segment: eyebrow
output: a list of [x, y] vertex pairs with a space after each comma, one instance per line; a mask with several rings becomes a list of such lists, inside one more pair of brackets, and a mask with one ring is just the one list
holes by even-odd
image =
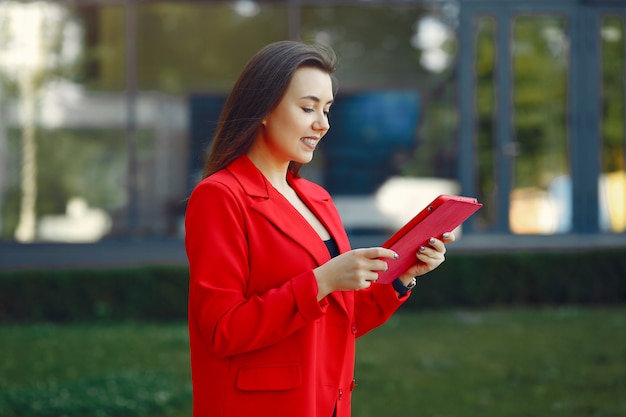
[[[300, 98], [301, 99], [308, 99], [319, 103], [321, 100], [316, 96], [311, 95], [307, 95]], [[333, 104], [334, 102], [334, 100], [331, 100], [326, 103], [327, 104]]]

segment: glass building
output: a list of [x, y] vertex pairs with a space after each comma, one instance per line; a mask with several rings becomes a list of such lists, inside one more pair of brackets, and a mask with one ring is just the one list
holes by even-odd
[[508, 241], [554, 236], [569, 239], [607, 236], [626, 245], [626, 0], [439, 0], [435, 1], [349, 0], [218, 1], [78, 0], [25, 2], [0, 0], [0, 240], [12, 242], [93, 242], [108, 238], [181, 236], [186, 199], [197, 180], [222, 105], [233, 82], [251, 55], [267, 43], [287, 38], [326, 43], [337, 51], [339, 91], [331, 113], [331, 129], [311, 164], [302, 173], [329, 189], [352, 236], [391, 232], [439, 193], [476, 196], [485, 206], [462, 227], [465, 236], [507, 236]]

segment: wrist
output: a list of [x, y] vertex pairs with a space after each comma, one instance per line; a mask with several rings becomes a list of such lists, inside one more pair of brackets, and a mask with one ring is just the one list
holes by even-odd
[[317, 295], [317, 302], [321, 301], [325, 297], [332, 292], [332, 288], [330, 288], [325, 277], [324, 273], [323, 273], [318, 266], [313, 272], [317, 285], [318, 292]]
[[417, 285], [417, 279], [414, 277], [412, 277], [408, 280], [404, 280], [400, 278], [396, 278], [392, 283], [392, 284], [398, 295], [398, 297], [403, 297]]
[[418, 276], [412, 276], [408, 275], [410, 276], [401, 276], [397, 278], [397, 279], [401, 281], [404, 286], [410, 287], [415, 285], [417, 281]]

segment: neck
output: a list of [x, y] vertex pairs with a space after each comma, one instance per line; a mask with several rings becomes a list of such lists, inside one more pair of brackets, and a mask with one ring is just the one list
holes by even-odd
[[247, 156], [261, 172], [272, 185], [278, 190], [282, 192], [290, 187], [287, 181], [287, 174], [289, 166], [289, 163], [278, 164], [270, 158], [266, 158], [254, 152], [248, 152]]

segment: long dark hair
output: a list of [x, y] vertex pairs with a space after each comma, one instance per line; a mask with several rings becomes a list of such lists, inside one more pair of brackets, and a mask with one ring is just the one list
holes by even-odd
[[[254, 55], [243, 70], [235, 84], [224, 106], [203, 172], [203, 179], [224, 168], [238, 157], [249, 150], [263, 119], [277, 106], [285, 93], [296, 70], [302, 67], [314, 67], [332, 75], [335, 69], [336, 57], [331, 48], [320, 45], [314, 45], [293, 41], [279, 41], [266, 46]], [[288, 168], [297, 177], [302, 164], [292, 162]]]

